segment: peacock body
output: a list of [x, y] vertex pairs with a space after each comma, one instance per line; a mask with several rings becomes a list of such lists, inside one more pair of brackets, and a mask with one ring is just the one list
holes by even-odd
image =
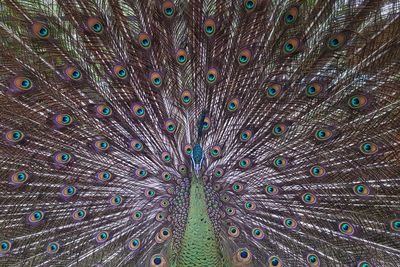
[[143, 1], [137, 0], [1, 0], [0, 5], [0, 139], [0, 266], [175, 266], [227, 267], [248, 266], [328, 266], [387, 267], [400, 265], [400, 2], [396, 0], [238, 0], [229, 1], [203, 0]]

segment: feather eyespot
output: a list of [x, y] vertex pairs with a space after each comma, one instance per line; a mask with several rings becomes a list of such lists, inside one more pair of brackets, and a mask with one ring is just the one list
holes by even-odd
[[168, 152], [164, 152], [161, 154], [161, 158], [164, 162], [168, 163], [171, 162], [172, 158], [171, 154]]
[[77, 191], [76, 187], [69, 185], [71, 186], [66, 186], [62, 188], [61, 194], [63, 198], [70, 198], [74, 196], [75, 194], [76, 196]]
[[18, 91], [22, 92], [26, 92], [32, 89], [33, 85], [32, 81], [29, 78], [25, 77], [16, 77], [13, 82], [14, 85]]
[[138, 40], [141, 47], [145, 49], [149, 49], [150, 48], [152, 43], [150, 35], [149, 35], [145, 33], [140, 33], [138, 37]]
[[163, 199], [162, 201], [161, 199], [160, 206], [163, 208], [165, 208], [169, 206], [170, 204], [169, 200], [167, 199]]
[[158, 243], [161, 243], [167, 240], [171, 237], [172, 233], [171, 229], [166, 227], [160, 230], [156, 236], [156, 241], [158, 241]]
[[328, 38], [327, 43], [327, 47], [331, 50], [336, 50], [343, 46], [346, 42], [347, 41], [347, 37], [345, 33], [338, 33]]
[[97, 179], [102, 182], [106, 182], [110, 180], [111, 180], [112, 176], [112, 174], [110, 172], [106, 171], [101, 171], [96, 174]]
[[207, 72], [206, 76], [206, 80], [208, 84], [213, 84], [217, 81], [218, 77], [218, 70], [215, 68], [210, 68]]
[[150, 266], [152, 267], [157, 266], [161, 267], [165, 267], [167, 266], [167, 262], [165, 258], [165, 257], [160, 254], [156, 254], [152, 256], [150, 260]]
[[353, 96], [349, 99], [348, 104], [352, 109], [359, 109], [365, 106], [367, 103], [368, 102], [367, 97], [366, 97], [362, 95], [355, 95], [357, 96]]
[[256, 209], [256, 206], [255, 202], [251, 201], [246, 201], [244, 204], [244, 208], [247, 210], [252, 211]]
[[110, 145], [108, 141], [104, 140], [98, 140], [94, 142], [94, 145], [93, 145], [96, 150], [99, 151], [103, 152], [108, 150], [110, 147]]
[[25, 135], [24, 134], [22, 131], [18, 130], [10, 130], [5, 133], [5, 138], [7, 142], [11, 144], [15, 144], [23, 140]]
[[326, 174], [326, 170], [321, 166], [317, 165], [310, 168], [310, 173], [313, 177], [317, 177], [318, 178], [324, 176]]
[[220, 155], [221, 157], [221, 147], [219, 146], [215, 146], [211, 147], [210, 151], [210, 155], [215, 158], [219, 157]]
[[214, 20], [210, 18], [209, 18], [205, 20], [204, 25], [204, 30], [205, 34], [209, 37], [213, 36], [216, 30], [216, 24]]
[[82, 209], [78, 209], [73, 212], [72, 217], [75, 221], [81, 221], [85, 218], [87, 214], [85, 210]]
[[268, 259], [269, 267], [280, 267], [282, 266], [282, 262], [281, 259], [277, 256], [270, 256]]
[[240, 52], [238, 56], [238, 61], [241, 66], [245, 66], [246, 65], [250, 62], [252, 54], [251, 56], [251, 54], [250, 50], [246, 49], [245, 49], [241, 51]]
[[269, 195], [277, 195], [279, 191], [278, 187], [273, 185], [267, 185], [265, 188], [265, 192]]
[[308, 97], [314, 97], [320, 94], [320, 93], [322, 89], [321, 85], [318, 83], [312, 83], [306, 86], [305, 92]]
[[140, 221], [143, 217], [143, 213], [140, 211], [134, 211], [132, 215], [132, 219], [135, 221]]
[[185, 175], [187, 174], [187, 167], [186, 166], [182, 164], [183, 165], [179, 165], [178, 168], [178, 170], [180, 174]]
[[332, 136], [333, 134], [331, 130], [327, 129], [318, 129], [315, 133], [315, 138], [319, 141], [325, 141], [329, 140]]
[[390, 221], [390, 228], [395, 231], [400, 231], [400, 219], [394, 219]]
[[315, 254], [308, 254], [306, 258], [306, 260], [309, 266], [312, 267], [316, 267], [320, 266], [320, 264], [319, 257]]
[[88, 19], [86, 24], [87, 24], [88, 29], [92, 32], [96, 34], [101, 34], [104, 30], [104, 26], [102, 22], [97, 18], [96, 18], [93, 17]]
[[161, 222], [165, 220], [165, 213], [163, 212], [159, 212], [157, 213], [155, 219], [156, 217], [156, 221]]
[[260, 240], [264, 238], [265, 237], [265, 233], [262, 229], [258, 228], [253, 228], [252, 231], [252, 235], [255, 239]]
[[232, 112], [237, 110], [239, 106], [239, 100], [236, 98], [232, 98], [234, 99], [229, 100], [227, 104], [227, 107], [228, 111]]
[[11, 175], [11, 183], [15, 185], [21, 185], [26, 182], [29, 178], [30, 177], [29, 174], [24, 171], [18, 171]]
[[298, 50], [300, 43], [299, 39], [295, 38], [292, 38], [288, 40], [283, 44], [283, 50], [284, 54], [289, 55], [294, 53]]
[[64, 165], [69, 163], [70, 162], [72, 158], [70, 154], [66, 152], [58, 152], [54, 155], [54, 159], [56, 163]]
[[11, 242], [7, 240], [3, 240], [1, 241], [0, 242], [0, 254], [5, 254], [9, 252], [11, 250], [12, 246]]
[[282, 90], [282, 86], [279, 84], [272, 84], [268, 85], [268, 86], [266, 90], [268, 99], [269, 98], [275, 98], [281, 95]]
[[214, 176], [218, 178], [222, 177], [224, 173], [224, 170], [222, 168], [218, 167], [216, 168], [215, 168], [214, 172]]
[[213, 190], [217, 192], [219, 192], [220, 191], [222, 187], [221, 184], [217, 183], [216, 182], [213, 186]]
[[369, 195], [370, 191], [368, 187], [364, 184], [358, 184], [354, 186], [353, 185], [353, 190], [356, 195], [361, 196], [365, 196]]
[[378, 150], [378, 146], [376, 144], [369, 142], [363, 142], [359, 147], [360, 151], [364, 154], [369, 155], [375, 154]]
[[140, 247], [141, 244], [140, 239], [136, 238], [133, 238], [128, 241], [128, 246], [131, 251], [137, 251]]
[[49, 254], [55, 254], [60, 250], [60, 246], [58, 242], [51, 242], [47, 245], [46, 250]]
[[32, 30], [33, 32], [36, 36], [37, 37], [41, 39], [48, 39], [50, 35], [50, 31], [48, 27], [44, 24], [40, 22], [35, 22], [32, 26]]
[[193, 147], [190, 145], [185, 145], [184, 149], [183, 149], [186, 155], [190, 156], [191, 155], [193, 151]]
[[315, 195], [311, 193], [304, 193], [301, 197], [301, 198], [303, 202], [304, 203], [309, 205], [314, 204], [315, 204], [317, 199]]
[[231, 201], [230, 200], [230, 199], [229, 195], [225, 194], [224, 194], [220, 196], [221, 201], [226, 203], [227, 202]]
[[118, 205], [122, 204], [123, 199], [122, 198], [121, 196], [117, 195], [116, 195], [112, 197], [111, 196], [110, 203], [113, 206], [120, 206]]
[[138, 103], [136, 103], [132, 105], [131, 109], [136, 118], [141, 118], [145, 116], [145, 109], [143, 105]]
[[192, 95], [190, 91], [188, 90], [184, 90], [181, 95], [181, 100], [184, 105], [189, 105], [192, 101]]
[[240, 134], [240, 140], [243, 142], [245, 142], [249, 141], [252, 136], [252, 132], [250, 130], [246, 130], [241, 133]]
[[283, 18], [286, 25], [291, 25], [295, 23], [297, 19], [299, 12], [299, 11], [298, 7], [294, 7], [296, 6], [289, 8], [287, 12], [285, 14]]
[[226, 212], [229, 216], [233, 216], [236, 212], [236, 209], [231, 207], [227, 207], [225, 210]]
[[140, 141], [136, 139], [134, 139], [130, 142], [130, 146], [134, 151], [139, 152], [143, 150], [143, 143]]
[[174, 133], [176, 130], [176, 124], [174, 120], [172, 119], [168, 119], [164, 124], [164, 129], [169, 133]]
[[244, 187], [241, 183], [237, 182], [235, 182], [232, 186], [233, 191], [237, 193], [242, 191], [244, 188]]
[[280, 136], [286, 133], [287, 129], [286, 125], [281, 123], [276, 125], [273, 128], [272, 133], [277, 136]]
[[112, 115], [112, 111], [111, 107], [105, 104], [99, 104], [101, 105], [97, 105], [96, 110], [97, 115], [101, 116], [102, 117], [108, 117]]
[[239, 162], [239, 166], [240, 168], [245, 169], [249, 167], [251, 163], [250, 159], [246, 158], [245, 159], [241, 159]]
[[72, 116], [68, 114], [59, 114], [53, 117], [53, 121], [55, 125], [57, 128], [61, 128], [72, 124], [74, 120]]
[[145, 196], [151, 198], [155, 197], [156, 196], [156, 192], [154, 190], [150, 189], [146, 189], [145, 192]]
[[114, 65], [113, 71], [114, 75], [118, 78], [122, 79], [126, 79], [128, 77], [128, 73], [127, 69], [123, 66], [119, 65], [115, 66]]
[[285, 226], [290, 229], [294, 229], [297, 228], [298, 223], [297, 222], [295, 219], [291, 218], [285, 218], [284, 221], [284, 226]]
[[245, 248], [241, 248], [237, 250], [237, 251], [234, 255], [234, 259], [233, 259], [236, 264], [233, 266], [247, 266], [252, 260], [252, 254], [249, 249]]
[[44, 212], [40, 211], [36, 211], [32, 212], [29, 216], [28, 219], [30, 223], [34, 223], [35, 224], [40, 222], [44, 219], [45, 215]]
[[176, 59], [178, 63], [178, 64], [183, 65], [188, 61], [188, 56], [187, 52], [183, 49], [179, 49], [176, 54]]
[[276, 157], [278, 158], [274, 159], [273, 163], [275, 167], [280, 168], [285, 168], [287, 164], [287, 162], [285, 158], [281, 157]]
[[235, 226], [230, 226], [228, 229], [228, 235], [231, 237], [235, 238], [239, 236], [240, 232], [239, 228]]
[[172, 177], [170, 173], [168, 172], [163, 172], [161, 175], [163, 180], [167, 182], [171, 181]]
[[254, 11], [257, 5], [257, 0], [244, 0], [243, 2], [245, 10], [247, 11], [245, 12], [250, 12]]
[[357, 266], [358, 267], [371, 267], [371, 266], [368, 262], [364, 261], [362, 261], [358, 263]]
[[69, 79], [73, 80], [78, 81], [82, 79], [82, 75], [81, 71], [74, 67], [70, 67], [66, 69], [65, 72]]
[[203, 130], [205, 131], [209, 129], [211, 124], [210, 118], [209, 117], [205, 117], [203, 123]]
[[160, 74], [161, 73], [156, 72], [152, 72], [150, 75], [150, 77], [151, 83], [154, 87], [159, 88], [162, 86], [162, 78]]
[[147, 173], [148, 174], [146, 170], [147, 169], [141, 168], [140, 168], [135, 171], [135, 175], [140, 178], [144, 178], [147, 177]]
[[173, 2], [169, 1], [165, 1], [162, 5], [162, 8], [164, 16], [168, 17], [169, 18], [173, 16], [174, 16], [175, 12], [175, 6]]
[[339, 225], [339, 231], [344, 234], [347, 235], [353, 235], [354, 233], [354, 229], [353, 225], [347, 222], [341, 222]]
[[95, 239], [97, 243], [101, 244], [106, 242], [109, 238], [109, 232], [107, 231], [101, 231], [98, 233], [97, 234]]

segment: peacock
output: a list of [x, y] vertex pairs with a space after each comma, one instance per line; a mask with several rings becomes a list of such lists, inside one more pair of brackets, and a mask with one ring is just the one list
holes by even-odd
[[400, 2], [395, 0], [33, 0], [0, 0], [0, 266], [128, 266], [191, 267], [288, 266], [391, 267], [400, 266]]

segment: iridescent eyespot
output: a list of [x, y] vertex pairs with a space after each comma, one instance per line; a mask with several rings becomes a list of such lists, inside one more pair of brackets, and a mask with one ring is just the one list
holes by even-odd
[[60, 247], [59, 243], [57, 242], [51, 242], [47, 245], [46, 250], [49, 254], [55, 254], [59, 251]]
[[160, 88], [162, 84], [162, 78], [160, 74], [161, 73], [156, 72], [152, 72], [150, 75], [151, 84], [155, 87], [158, 88]]
[[50, 35], [50, 32], [48, 26], [40, 22], [35, 22], [32, 26], [32, 30], [33, 32], [38, 38], [43, 39], [48, 39]]
[[81, 80], [82, 76], [82, 75], [81, 71], [74, 67], [70, 67], [65, 70], [66, 75], [72, 80], [77, 80], [75, 81]]
[[243, 2], [246, 12], [251, 12], [255, 10], [257, 4], [257, 0], [244, 0]]
[[135, 251], [139, 249], [141, 244], [140, 239], [136, 238], [133, 238], [128, 241], [128, 246], [131, 251]]
[[160, 242], [161, 240], [162, 242], [167, 240], [171, 237], [172, 233], [171, 229], [164, 227], [166, 228], [162, 228], [159, 232], [156, 237], [156, 241], [158, 237]]
[[12, 143], [17, 143], [23, 140], [25, 135], [24, 134], [22, 131], [18, 130], [10, 130], [5, 133], [5, 138], [7, 142]]
[[133, 113], [136, 117], [140, 118], [144, 117], [145, 113], [145, 108], [143, 107], [144, 106], [138, 103], [136, 103], [132, 105], [131, 109]]
[[347, 41], [347, 37], [346, 34], [342, 33], [339, 33], [334, 35], [329, 38], [328, 38], [327, 42], [327, 46], [330, 50], [334, 50], [338, 49], [343, 46], [346, 42]]
[[235, 262], [234, 266], [246, 266], [251, 262], [252, 258], [252, 254], [249, 249], [245, 248], [240, 248], [235, 254], [234, 258], [234, 262]]
[[206, 80], [208, 84], [213, 84], [217, 81], [218, 77], [218, 72], [216, 68], [211, 68], [207, 71], [206, 76]]
[[241, 159], [239, 162], [239, 167], [243, 169], [245, 169], [249, 167], [251, 162], [250, 159], [246, 158], [245, 159]]
[[105, 182], [110, 180], [112, 178], [112, 174], [110, 172], [106, 171], [101, 171], [96, 174], [97, 179], [101, 181], [101, 182]]
[[186, 175], [187, 173], [187, 167], [184, 165], [179, 165], [178, 168], [179, 173], [183, 175]]
[[64, 164], [64, 165], [70, 162], [72, 158], [70, 154], [66, 152], [57, 152], [54, 157], [55, 162], [60, 164]]
[[359, 109], [363, 107], [367, 104], [367, 98], [365, 96], [361, 95], [355, 95], [357, 96], [353, 96], [349, 99], [348, 104], [352, 109]]
[[332, 136], [333, 134], [331, 130], [327, 129], [319, 129], [317, 130], [316, 130], [315, 134], [315, 138], [320, 141], [324, 141], [329, 140]]
[[172, 119], [168, 119], [164, 124], [164, 129], [169, 133], [174, 133], [176, 129], [176, 124], [174, 120]]
[[164, 199], [160, 201], [160, 206], [163, 208], [165, 208], [169, 206], [170, 204], [169, 200], [168, 199]]
[[64, 198], [70, 198], [76, 194], [77, 192], [77, 191], [76, 187], [70, 185], [68, 186], [63, 187], [61, 193]]
[[165, 162], [167, 162], [165, 163], [171, 162], [172, 158], [171, 154], [168, 152], [164, 152], [161, 154], [161, 159]]
[[138, 168], [140, 169], [135, 170], [135, 175], [140, 178], [144, 178], [146, 177], [148, 173], [147, 173], [146, 169], [142, 168]]
[[114, 66], [113, 71], [114, 75], [118, 78], [122, 79], [126, 79], [128, 75], [128, 71], [127, 70], [124, 66], [118, 65], [116, 66]]
[[281, 259], [277, 256], [270, 256], [268, 259], [269, 267], [280, 267], [282, 266], [282, 262]]
[[357, 267], [372, 267], [368, 262], [364, 261], [360, 261], [357, 265]]
[[11, 182], [15, 185], [20, 185], [24, 183], [28, 180], [29, 176], [25, 171], [18, 171], [20, 172], [15, 172], [11, 177]]
[[341, 222], [339, 225], [339, 231], [344, 234], [347, 235], [353, 235], [354, 233], [354, 228], [350, 223], [346, 222]]
[[103, 23], [97, 18], [92, 17], [87, 20], [87, 24], [88, 30], [89, 28], [91, 32], [98, 34], [102, 33], [104, 29]]
[[175, 6], [173, 2], [171, 1], [166, 1], [162, 4], [162, 8], [163, 14], [167, 17], [172, 17], [175, 13]]
[[145, 33], [140, 33], [138, 39], [140, 46], [145, 49], [149, 49], [151, 46], [151, 41], [152, 43], [151, 39], [150, 35], [149, 35]]
[[297, 221], [291, 218], [285, 218], [284, 221], [284, 226], [285, 226], [290, 229], [295, 229], [297, 226]]
[[269, 195], [277, 195], [279, 191], [278, 187], [277, 187], [273, 185], [267, 185], [265, 188], [265, 192]]
[[118, 195], [114, 195], [116, 196], [111, 197], [110, 202], [111, 205], [116, 206], [120, 206], [118, 205], [122, 204], [123, 199], [122, 198], [122, 197]]
[[138, 221], [142, 219], [143, 217], [143, 213], [140, 211], [134, 211], [132, 215], [132, 219], [135, 221]]
[[285, 158], [281, 157], [276, 157], [278, 158], [274, 159], [273, 163], [275, 167], [280, 168], [285, 168], [287, 164], [287, 162]]
[[390, 221], [390, 228], [395, 231], [400, 231], [400, 219], [394, 219]]
[[227, 104], [227, 107], [228, 111], [232, 112], [237, 110], [239, 106], [239, 100], [236, 98], [232, 98], [234, 99], [229, 100]]
[[314, 177], [321, 177], [325, 175], [326, 174], [326, 170], [321, 166], [317, 165], [310, 168], [310, 174]]
[[167, 182], [171, 181], [172, 177], [170, 173], [168, 172], [163, 172], [161, 175], [163, 180]]
[[185, 145], [184, 149], [183, 149], [186, 155], [191, 155], [193, 150], [193, 147], [190, 145]]
[[353, 185], [353, 190], [356, 195], [361, 196], [365, 196], [369, 195], [370, 191], [368, 187], [364, 184], [358, 184], [354, 186]]
[[156, 196], [156, 192], [154, 190], [150, 189], [146, 189], [145, 192], [145, 196], [151, 198], [155, 197]]
[[11, 242], [7, 240], [3, 240], [1, 241], [0, 242], [0, 254], [5, 254], [9, 252], [11, 250], [12, 246]]
[[110, 147], [110, 143], [105, 140], [98, 140], [94, 142], [94, 146], [96, 150], [101, 151], [107, 151]]
[[317, 203], [316, 202], [316, 196], [314, 194], [310, 193], [304, 193], [301, 197], [302, 201], [306, 204], [310, 204], [309, 205]]
[[213, 185], [213, 190], [217, 192], [219, 192], [220, 191], [222, 187], [221, 184], [217, 183]]
[[236, 213], [236, 209], [232, 207], [227, 207], [225, 210], [228, 215], [231, 216], [235, 214]]
[[74, 120], [71, 115], [67, 114], [57, 114], [53, 119], [55, 126], [60, 127], [62, 127], [70, 125]]
[[158, 222], [161, 222], [165, 220], [165, 213], [163, 212], [159, 212], [155, 215], [157, 216], [155, 217]]
[[320, 266], [320, 264], [319, 257], [315, 254], [308, 254], [306, 258], [307, 262], [309, 266], [316, 267]]
[[37, 223], [41, 222], [44, 218], [45, 215], [44, 212], [40, 211], [36, 211], [32, 212], [29, 216], [28, 219], [30, 223]]
[[265, 234], [263, 230], [259, 228], [253, 228], [252, 231], [252, 235], [255, 239], [260, 240], [264, 238], [265, 236]]
[[214, 172], [214, 176], [218, 178], [222, 177], [224, 173], [224, 170], [222, 168], [216, 167], [218, 168], [215, 168]]
[[216, 25], [214, 20], [210, 18], [209, 18], [205, 20], [204, 25], [204, 31], [206, 35], [210, 37], [213, 36], [216, 30]]
[[243, 66], [248, 64], [250, 62], [252, 54], [251, 56], [251, 54], [250, 50], [246, 49], [245, 49], [241, 51], [240, 52], [238, 56], [238, 60], [239, 64]]
[[21, 92], [25, 92], [30, 90], [31, 89], [33, 85], [32, 81], [28, 78], [24, 77], [16, 77], [13, 82], [14, 86]]
[[228, 229], [228, 235], [232, 237], [238, 237], [240, 233], [240, 231], [238, 227], [234, 226], [230, 226]]
[[276, 125], [273, 128], [272, 133], [277, 136], [280, 136], [286, 133], [287, 129], [286, 125], [285, 125], [281, 123]]
[[221, 147], [219, 146], [215, 146], [211, 147], [210, 151], [210, 155], [215, 158], [221, 156]]
[[244, 187], [241, 183], [237, 182], [235, 182], [234, 184], [233, 182], [232, 188], [234, 192], [240, 192], [242, 191]]
[[137, 139], [133, 139], [132, 141], [131, 139], [130, 146], [133, 150], [138, 152], [141, 151], [142, 151], [143, 147], [143, 143]]
[[255, 202], [251, 201], [246, 201], [244, 204], [245, 209], [251, 211], [255, 210], [256, 209], [256, 205]]
[[291, 25], [295, 23], [297, 19], [299, 11], [299, 10], [296, 6], [289, 8], [287, 12], [285, 14], [283, 18], [284, 18], [284, 23], [287, 25]]
[[308, 97], [314, 97], [320, 94], [320, 93], [322, 89], [321, 85], [318, 83], [312, 83], [306, 86], [308, 87], [305, 88], [305, 92]]
[[191, 103], [192, 101], [192, 95], [190, 91], [188, 90], [184, 90], [181, 95], [181, 100], [184, 105], [187, 105]]
[[229, 195], [225, 194], [224, 194], [220, 196], [221, 201], [224, 202], [229, 202], [230, 200], [230, 199]]
[[267, 92], [267, 97], [270, 98], [274, 98], [280, 96], [282, 91], [282, 86], [279, 84], [272, 84], [268, 85], [268, 86], [266, 90]]
[[299, 39], [295, 38], [291, 38], [285, 42], [283, 46], [283, 50], [284, 54], [288, 55], [292, 54], [298, 50], [300, 43]]
[[209, 129], [211, 125], [211, 122], [209, 117], [205, 117], [204, 121], [203, 122], [203, 130], [205, 131]]
[[176, 54], [176, 59], [178, 63], [178, 64], [183, 65], [187, 62], [188, 58], [188, 56], [187, 52], [183, 49], [179, 49]]
[[95, 238], [97, 243], [102, 244], [100, 243], [104, 243], [109, 239], [109, 235], [108, 231], [99, 231], [101, 232], [97, 233], [96, 238]]
[[155, 266], [166, 267], [167, 265], [166, 259], [160, 254], [156, 254], [152, 256], [150, 260], [150, 266], [153, 267]]
[[252, 136], [252, 132], [249, 130], [245, 130], [247, 131], [242, 131], [244, 132], [240, 133], [240, 140], [243, 142], [247, 142]]
[[97, 115], [104, 117], [108, 117], [112, 115], [112, 111], [111, 107], [105, 104], [99, 104], [101, 105], [97, 105], [96, 110]]
[[86, 216], [87, 214], [85, 210], [82, 209], [78, 209], [76, 210], [72, 213], [72, 217], [75, 221], [79, 221], [83, 220]]
[[369, 142], [363, 142], [359, 147], [360, 151], [364, 154], [369, 155], [375, 154], [378, 150], [378, 146], [376, 144]]

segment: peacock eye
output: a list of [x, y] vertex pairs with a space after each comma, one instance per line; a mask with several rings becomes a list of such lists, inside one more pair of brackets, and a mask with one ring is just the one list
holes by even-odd
[[291, 25], [295, 23], [297, 19], [299, 11], [300, 10], [296, 7], [290, 7], [286, 13], [285, 12], [284, 19], [284, 23], [287, 25]]
[[244, 142], [247, 142], [252, 136], [252, 132], [249, 130], [247, 130], [241, 133], [240, 134], [240, 140]]
[[133, 139], [132, 141], [131, 139], [130, 146], [133, 150], [138, 152], [143, 150], [143, 144], [140, 140], [136, 139]]
[[400, 219], [393, 219], [392, 221], [391, 219], [390, 225], [391, 229], [395, 231], [400, 231]]
[[285, 218], [284, 221], [284, 226], [285, 226], [290, 229], [295, 229], [297, 226], [297, 221], [292, 218]]
[[212, 148], [211, 146], [210, 152], [211, 156], [215, 158], [220, 156], [221, 154], [221, 147], [219, 146], [213, 146]]
[[103, 23], [97, 18], [92, 17], [87, 20], [87, 26], [90, 31], [96, 34], [99, 34], [103, 32], [104, 28]]
[[55, 162], [61, 164], [65, 165], [66, 164], [70, 162], [72, 158], [70, 154], [65, 152], [57, 152], [54, 157]]
[[190, 91], [188, 90], [184, 90], [181, 95], [181, 100], [184, 105], [189, 105], [191, 103], [192, 99], [192, 95]]
[[350, 223], [346, 222], [342, 222], [339, 224], [339, 228], [340, 232], [346, 235], [350, 235], [354, 234], [354, 228]]
[[316, 203], [316, 196], [314, 194], [310, 193], [306, 193], [304, 194], [303, 194], [301, 198], [302, 198], [302, 201], [306, 204], [312, 204]]
[[228, 229], [228, 235], [232, 237], [238, 237], [240, 233], [240, 231], [238, 227], [234, 226], [230, 226]]
[[112, 176], [112, 174], [110, 172], [106, 171], [102, 171], [98, 173], [97, 174], [96, 176], [98, 180], [102, 182], [106, 182], [110, 180], [111, 180]]
[[110, 146], [108, 142], [105, 140], [96, 140], [94, 144], [94, 148], [99, 151], [106, 151], [108, 150]]
[[364, 261], [362, 261], [358, 263], [357, 266], [358, 267], [370, 267], [371, 266], [368, 262]]
[[145, 196], [151, 198], [155, 197], [156, 196], [156, 192], [152, 189], [146, 189], [145, 192]]
[[43, 220], [44, 218], [44, 212], [40, 211], [36, 211], [32, 212], [29, 216], [28, 221], [29, 219], [29, 222], [33, 223], [37, 223]]
[[287, 129], [286, 125], [282, 124], [278, 124], [273, 127], [272, 133], [277, 136], [280, 136], [286, 133]]
[[328, 38], [327, 43], [327, 47], [331, 50], [336, 50], [343, 46], [346, 42], [347, 41], [347, 37], [346, 34], [342, 33], [338, 33]]
[[239, 106], [239, 100], [236, 98], [232, 98], [234, 99], [229, 100], [227, 104], [227, 107], [228, 111], [232, 112], [237, 110]]
[[284, 54], [288, 55], [292, 54], [298, 50], [300, 43], [300, 41], [296, 38], [292, 38], [290, 39], [284, 43], [283, 48], [283, 50]]
[[47, 26], [47, 25], [44, 24], [39, 22], [35, 22], [32, 26], [32, 30], [33, 32], [38, 38], [43, 39], [48, 39], [50, 35], [50, 32]]
[[11, 250], [12, 246], [11, 242], [7, 240], [3, 240], [1, 241], [0, 242], [0, 254], [4, 254], [9, 252]]
[[164, 152], [161, 154], [161, 159], [165, 162], [167, 162], [165, 163], [171, 162], [172, 158], [171, 154], [168, 152]]
[[132, 214], [132, 218], [134, 221], [138, 221], [142, 219], [143, 217], [143, 213], [140, 211], [134, 211]]
[[282, 168], [286, 167], [287, 162], [285, 158], [281, 157], [276, 158], [273, 162], [274, 166], [278, 168]]
[[320, 141], [324, 141], [329, 140], [332, 136], [333, 134], [331, 130], [327, 129], [320, 129], [315, 132], [315, 138]]
[[243, 169], [245, 169], [249, 167], [251, 162], [250, 159], [244, 158], [246, 159], [241, 159], [239, 162], [239, 167]]
[[108, 240], [109, 236], [109, 233], [106, 231], [102, 231], [100, 232], [96, 235], [96, 239], [97, 243], [102, 244], [100, 243], [104, 243]]
[[174, 120], [173, 119], [169, 119], [165, 122], [164, 126], [165, 130], [169, 133], [171, 133], [171, 134], [175, 132], [176, 128], [176, 124]]
[[218, 77], [218, 70], [215, 68], [211, 68], [207, 71], [206, 75], [207, 83], [209, 84], [213, 84], [217, 81]]
[[319, 258], [316, 254], [308, 254], [306, 258], [307, 260], [307, 264], [308, 262], [309, 266], [315, 267], [320, 265]]
[[378, 150], [378, 146], [376, 144], [369, 142], [363, 142], [359, 147], [360, 151], [364, 154], [369, 155], [375, 154]]
[[143, 105], [138, 103], [136, 103], [132, 105], [131, 109], [135, 117], [140, 118], [144, 117], [145, 115], [145, 109]]
[[83, 220], [86, 216], [86, 211], [82, 209], [78, 209], [74, 211], [72, 215], [73, 219], [77, 221], [79, 221]]
[[16, 77], [13, 82], [14, 86], [21, 92], [25, 92], [29, 91], [32, 87], [33, 85], [32, 81], [28, 78], [24, 77]]
[[110, 204], [113, 206], [117, 206], [121, 204], [122, 202], [122, 197], [118, 195], [113, 196], [110, 200]]
[[282, 266], [282, 262], [280, 258], [276, 256], [270, 256], [268, 260], [269, 264], [269, 267], [280, 267]]
[[74, 67], [71, 67], [67, 68], [65, 72], [66, 74], [69, 78], [69, 79], [74, 80], [76, 81], [81, 80], [82, 76], [81, 71]]
[[112, 115], [112, 111], [111, 107], [105, 104], [99, 104], [101, 105], [97, 105], [96, 109], [96, 113], [100, 116], [104, 117], [108, 117]]
[[222, 168], [217, 167], [214, 171], [214, 173], [215, 177], [219, 178], [223, 176], [224, 172]]
[[238, 61], [241, 66], [247, 65], [247, 62], [248, 64], [251, 58], [251, 54], [250, 50], [246, 49], [245, 49], [241, 51], [240, 52], [238, 56]]
[[214, 35], [216, 27], [215, 21], [213, 19], [209, 18], [205, 20], [204, 25], [204, 31], [207, 36], [210, 37]]
[[358, 96], [354, 96], [349, 99], [348, 104], [352, 109], [359, 109], [363, 107], [367, 104], [367, 98], [365, 96], [361, 95], [356, 95]]
[[150, 266], [152, 267], [156, 266], [160, 266], [165, 267], [166, 265], [166, 259], [160, 254], [156, 254], [152, 256], [150, 260]]
[[163, 172], [162, 175], [161, 174], [163, 180], [167, 182], [169, 182], [172, 178], [171, 174], [168, 172]]
[[235, 182], [234, 184], [233, 182], [232, 188], [234, 192], [241, 192], [244, 188], [244, 187], [241, 183], [237, 182]]
[[353, 187], [353, 189], [354, 193], [359, 196], [365, 196], [369, 195], [370, 191], [368, 187], [366, 185], [362, 184], [358, 184]]
[[236, 209], [231, 207], [227, 207], [225, 210], [228, 215], [231, 216], [235, 214], [236, 213]]
[[252, 235], [255, 239], [260, 240], [264, 238], [265, 236], [265, 234], [263, 230], [259, 228], [253, 228], [252, 231]]
[[185, 154], [187, 155], [191, 155], [193, 150], [192, 146], [190, 145], [185, 145], [184, 150]]
[[188, 58], [188, 56], [187, 52], [183, 49], [179, 49], [177, 52], [176, 57], [176, 61], [177, 59], [178, 64], [183, 65], [187, 62]]
[[52, 242], [48, 244], [47, 249], [46, 249], [48, 253], [53, 254], [57, 253], [59, 251], [60, 247], [58, 243], [56, 242]]
[[118, 78], [123, 79], [127, 78], [128, 74], [128, 73], [127, 69], [123, 66], [119, 65], [115, 66], [114, 65], [113, 71], [114, 75]]
[[273, 185], [267, 185], [265, 188], [265, 192], [269, 195], [274, 195], [278, 194], [279, 191], [278, 187], [277, 187]]
[[273, 98], [277, 97], [281, 94], [282, 90], [282, 86], [278, 84], [272, 84], [268, 85], [268, 86], [266, 90], [267, 92], [267, 97], [269, 98]]
[[312, 83], [306, 86], [305, 92], [308, 97], [314, 97], [320, 94], [320, 93], [322, 89], [321, 85], [318, 83]]
[[255, 210], [256, 209], [256, 205], [255, 202], [251, 201], [246, 201], [244, 205], [245, 209], [251, 211]]
[[251, 12], [256, 8], [257, 2], [256, 0], [244, 0], [244, 5], [246, 12]]
[[76, 194], [77, 193], [77, 189], [73, 186], [69, 185], [71, 186], [66, 186], [62, 189], [61, 193], [64, 198], [70, 198]]
[[135, 170], [135, 175], [140, 178], [145, 178], [147, 176], [147, 172], [146, 169], [142, 168], [138, 168], [140, 169]]
[[10, 130], [12, 131], [7, 131], [5, 135], [5, 139], [10, 143], [17, 143], [23, 140], [25, 135], [24, 134], [22, 131], [16, 130]]
[[157, 88], [160, 88], [162, 84], [162, 78], [160, 74], [161, 73], [156, 72], [152, 72], [150, 75], [150, 79], [153, 86]]
[[162, 4], [162, 8], [164, 16], [168, 17], [168, 18], [172, 17], [175, 13], [175, 6], [173, 2], [171, 1], [166, 1]]
[[140, 46], [145, 49], [149, 49], [151, 46], [151, 39], [150, 35], [149, 35], [145, 33], [140, 33], [138, 39]]
[[324, 176], [326, 174], [326, 170], [321, 166], [317, 165], [310, 168], [310, 174], [314, 177], [319, 177], [317, 178]]

